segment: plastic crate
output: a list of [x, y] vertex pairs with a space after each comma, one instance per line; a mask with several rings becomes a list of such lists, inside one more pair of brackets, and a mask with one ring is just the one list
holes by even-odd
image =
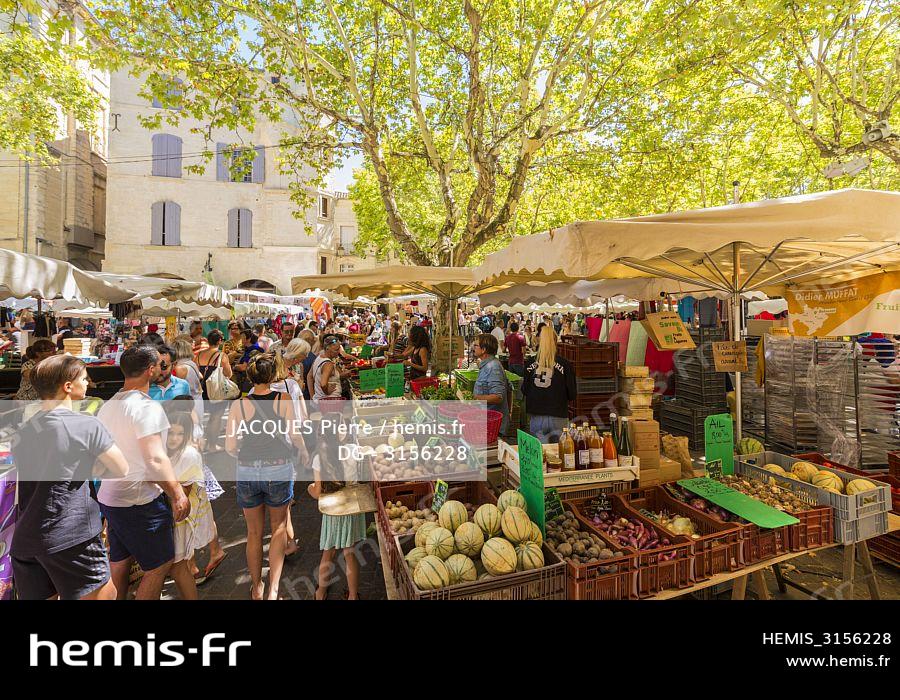
[[688, 405], [678, 399], [673, 401], [664, 401], [660, 407], [660, 429], [675, 435], [688, 436], [690, 449], [699, 449], [703, 448], [705, 441], [704, 423], [707, 416], [723, 412], [719, 407], [703, 407]]
[[[478, 376], [479, 369], [469, 369], [467, 370], [457, 369], [452, 372], [455, 379], [457, 389], [472, 391]], [[506, 376], [515, 394], [520, 389], [523, 377], [507, 370]]]
[[[385, 508], [385, 501], [399, 502], [411, 510], [418, 510], [429, 508], [433, 497], [433, 486], [431, 482], [412, 482], [400, 484], [380, 485], [376, 488], [377, 509], [375, 516], [376, 524], [380, 531], [385, 543], [389, 545], [395, 535], [390, 526], [389, 518]], [[397, 551], [387, 545], [389, 563], [393, 570]]]
[[741, 527], [740, 523], [724, 523], [690, 507], [686, 504], [671, 497], [663, 488], [656, 486], [629, 491], [618, 495], [629, 507], [638, 512], [642, 509], [658, 512], [665, 511], [690, 518], [697, 527], [699, 538], [691, 538], [694, 558], [694, 580], [701, 581], [719, 573], [738, 570], [743, 564]]
[[[602, 494], [609, 494], [622, 493], [628, 491], [632, 488], [632, 481], [616, 481], [612, 482], [605, 482], [601, 485], [593, 486], [583, 486], [555, 487], [560, 498], [563, 502], [588, 499], [592, 499]], [[502, 490], [518, 490], [520, 485], [519, 477], [504, 464], [501, 468], [501, 477], [500, 482]]]
[[587, 394], [615, 394], [618, 390], [617, 375], [607, 377], [587, 379], [576, 376], [576, 389], [578, 395]]
[[835, 520], [833, 510], [830, 506], [816, 506], [802, 512], [790, 513], [799, 519], [799, 524], [788, 526], [789, 546], [791, 551], [803, 551], [809, 549], [813, 549], [835, 542], [834, 535]]
[[870, 471], [853, 468], [830, 460], [820, 453], [802, 453], [793, 455], [796, 459], [810, 462], [817, 465], [850, 473], [868, 479], [874, 479], [888, 484], [891, 488], [892, 502], [892, 512], [900, 513], [900, 478], [884, 471]]
[[853, 543], [871, 539], [887, 533], [889, 525], [888, 518], [888, 513], [877, 513], [850, 521], [835, 519], [835, 541], [842, 543]]
[[[620, 517], [630, 517], [639, 520], [645, 527], [649, 527], [656, 531], [660, 538], [668, 538], [672, 544], [648, 550], [636, 550], [611, 543], [615, 549], [629, 552], [633, 555], [638, 574], [637, 579], [637, 593], [639, 598], [651, 597], [665, 590], [688, 588], [694, 578], [692, 545], [690, 538], [670, 534], [647, 518], [626, 506], [620, 498], [615, 497], [610, 501], [613, 515]], [[566, 503], [583, 525], [600, 535], [605, 541], [611, 541], [592, 521], [585, 513], [584, 509], [590, 502], [582, 500]], [[673, 555], [673, 558], [663, 561], [660, 557]]]
[[588, 379], [601, 378], [617, 377], [618, 353], [619, 347], [617, 343], [602, 343], [590, 340], [581, 336], [564, 336], [557, 348], [557, 354], [572, 364], [576, 378]]
[[900, 477], [900, 451], [892, 451], [887, 453], [888, 459], [889, 473], [893, 476]]
[[893, 533], [870, 539], [867, 544], [872, 555], [886, 562], [894, 565], [900, 567], [900, 534]]
[[397, 554], [390, 560], [398, 563], [392, 570], [399, 595], [406, 600], [564, 600], [566, 596], [566, 565], [547, 545], [543, 545], [545, 566], [537, 569], [493, 577], [486, 580], [454, 585], [435, 590], [423, 591], [416, 586], [404, 557], [415, 545], [413, 537], [394, 537], [390, 543]]
[[585, 422], [603, 428], [609, 428], [609, 414], [614, 411], [614, 394], [579, 394], [574, 401], [568, 402], [568, 416], [570, 420], [579, 419], [574, 422], [580, 423]]

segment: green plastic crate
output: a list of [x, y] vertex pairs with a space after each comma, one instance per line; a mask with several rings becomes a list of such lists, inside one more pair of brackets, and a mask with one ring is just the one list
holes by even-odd
[[[471, 369], [467, 370], [454, 370], [454, 375], [457, 387], [464, 390], [472, 391], [479, 372], [477, 369]], [[518, 391], [524, 378], [510, 371], [506, 371], [507, 378], [514, 391]]]

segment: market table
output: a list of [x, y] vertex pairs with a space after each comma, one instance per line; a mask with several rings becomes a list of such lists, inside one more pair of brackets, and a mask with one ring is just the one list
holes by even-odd
[[[766, 600], [771, 599], [762, 573], [766, 568], [773, 567], [779, 586], [782, 590], [787, 583], [816, 597], [822, 597], [797, 583], [784, 580], [779, 569], [780, 564], [810, 553], [818, 552], [840, 546], [844, 546], [842, 579], [848, 591], [847, 599], [853, 599], [856, 555], [859, 554], [866, 581], [873, 599], [881, 599], [878, 588], [872, 561], [866, 541], [853, 544], [843, 545], [836, 543], [798, 552], [792, 552], [745, 567], [737, 571], [721, 573], [688, 588], [667, 590], [655, 595], [649, 600], [667, 600], [696, 592], [728, 582], [733, 582], [732, 600], [744, 600], [748, 583], [751, 577], [760, 599]], [[888, 513], [888, 532], [900, 531], [900, 515]]]

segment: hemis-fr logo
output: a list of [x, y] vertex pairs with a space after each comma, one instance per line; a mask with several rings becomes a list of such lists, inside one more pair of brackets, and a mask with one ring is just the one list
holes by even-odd
[[200, 645], [190, 646], [185, 642], [177, 640], [157, 642], [155, 634], [149, 633], [144, 641], [133, 640], [88, 642], [81, 640], [71, 640], [60, 643], [49, 640], [41, 640], [37, 634], [29, 634], [29, 666], [33, 668], [50, 667], [174, 667], [183, 665], [190, 657], [199, 659], [203, 667], [222, 666], [237, 667], [239, 649], [251, 646], [251, 641], [243, 640], [225, 643], [225, 633], [211, 633], [204, 635]]

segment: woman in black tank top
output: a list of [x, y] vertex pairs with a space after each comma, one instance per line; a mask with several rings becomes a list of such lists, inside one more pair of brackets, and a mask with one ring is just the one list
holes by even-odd
[[255, 356], [248, 366], [247, 375], [253, 383], [253, 394], [234, 401], [230, 409], [226, 431], [226, 451], [237, 458], [237, 497], [244, 514], [247, 530], [246, 554], [251, 581], [251, 599], [264, 599], [265, 585], [262, 579], [263, 539], [265, 520], [268, 511], [271, 530], [269, 557], [270, 566], [268, 600], [277, 599], [288, 536], [286, 521], [293, 494], [294, 464], [300, 458], [306, 459], [306, 449], [301, 432], [292, 430], [295, 418], [292, 401], [289, 396], [270, 390], [276, 375], [276, 363], [273, 354]]

